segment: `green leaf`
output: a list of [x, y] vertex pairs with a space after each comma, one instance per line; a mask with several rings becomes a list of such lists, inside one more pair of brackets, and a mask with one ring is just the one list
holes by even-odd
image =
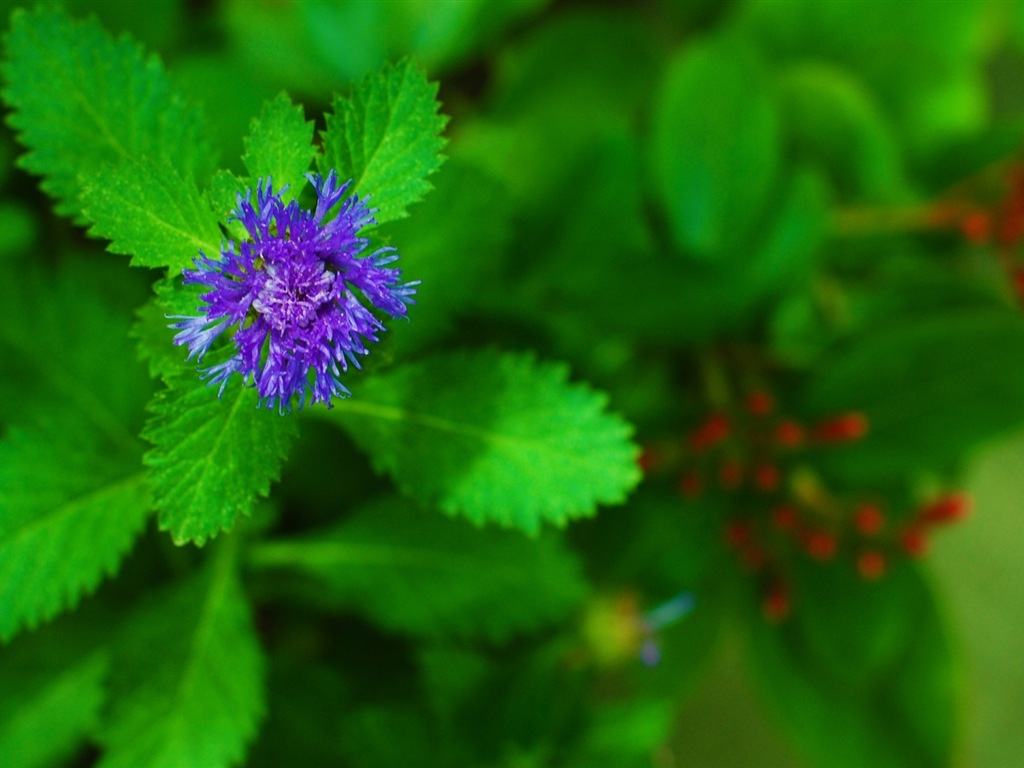
[[130, 255], [132, 265], [147, 267], [170, 267], [174, 272], [193, 267], [193, 259], [202, 251], [213, 258], [220, 253], [221, 235], [217, 225], [218, 221], [207, 196], [199, 191], [191, 178], [182, 178], [170, 164], [126, 161], [118, 165], [100, 168], [84, 181], [81, 198], [83, 216], [93, 223], [88, 234], [112, 240], [107, 250], [114, 253]]
[[448, 118], [438, 113], [437, 84], [429, 82], [421, 71], [408, 59], [366, 78], [354, 88], [349, 98], [336, 97], [326, 119], [327, 129], [323, 134], [324, 153], [319, 164], [324, 174], [334, 168], [342, 181], [354, 179], [354, 191], [362, 195], [371, 195], [378, 224], [407, 216], [406, 208], [423, 197], [432, 188], [426, 178], [439, 168], [443, 159], [440, 153], [446, 142], [440, 135]]
[[210, 566], [143, 608], [130, 621], [115, 647], [109, 712], [99, 740], [104, 749], [98, 768], [161, 768], [226, 767], [240, 761], [263, 713], [263, 659], [248, 606], [234, 570], [236, 537], [219, 543]]
[[152, 414], [142, 436], [154, 445], [145, 457], [145, 463], [150, 469], [149, 478], [158, 510], [160, 530], [169, 530], [176, 544], [192, 541], [200, 546], [223, 530], [230, 530], [239, 515], [250, 516], [258, 497], [268, 495], [271, 481], [276, 480], [291, 439], [296, 431], [294, 419], [257, 407], [258, 396], [254, 389], [236, 384], [228, 387], [223, 398], [199, 378], [183, 375], [171, 379], [167, 387], [156, 394], [149, 407]]
[[120, 461], [91, 432], [88, 425], [66, 417], [47, 426], [30, 429], [12, 428], [0, 445], [0, 584], [6, 585], [0, 592], [0, 640], [7, 640], [24, 627], [33, 627], [76, 605], [83, 595], [93, 592], [104, 577], [113, 574], [143, 527], [150, 508], [142, 468], [129, 461]]
[[313, 134], [313, 122], [305, 120], [302, 105], [294, 106], [286, 94], [281, 93], [276, 98], [265, 103], [259, 117], [253, 120], [245, 144], [244, 163], [252, 179], [272, 177], [278, 191], [287, 184], [291, 187], [287, 195], [294, 197], [305, 185], [304, 175], [308, 170], [317, 150], [312, 144]]
[[723, 249], [738, 243], [758, 217], [772, 187], [780, 161], [780, 139], [777, 112], [764, 71], [750, 49], [726, 40], [690, 43], [673, 59], [655, 104], [649, 157], [650, 171], [677, 247], [696, 257], [713, 260]]
[[866, 438], [822, 452], [815, 462], [833, 475], [855, 484], [868, 485], [915, 472], [938, 471], [964, 458], [972, 449], [1024, 425], [1024, 321], [1016, 312], [974, 306], [950, 313], [887, 325], [847, 345], [824, 359], [807, 388], [803, 410], [808, 417], [817, 418], [855, 410], [866, 414], [870, 428]]
[[82, 653], [66, 635], [61, 635], [59, 643], [45, 643], [40, 647], [38, 634], [33, 635], [5, 650], [0, 662], [0, 679], [5, 683], [0, 690], [0, 751], [6, 768], [36, 768], [40, 766], [65, 765], [73, 752], [95, 730], [106, 695], [104, 683], [109, 660], [102, 653]]
[[553, 534], [533, 541], [513, 532], [492, 529], [476, 530], [462, 521], [450, 520], [394, 499], [361, 510], [338, 527], [299, 539], [286, 539], [256, 544], [250, 560], [259, 567], [296, 569], [316, 577], [334, 600], [355, 605], [384, 627], [424, 635], [454, 634], [461, 636], [483, 635], [495, 641], [563, 618], [580, 603], [587, 590], [578, 563]]
[[184, 104], [155, 57], [146, 57], [138, 45], [126, 37], [114, 40], [94, 19], [74, 21], [59, 10], [43, 7], [34, 11], [15, 10], [7, 40], [7, 58], [3, 72], [7, 86], [2, 95], [12, 111], [8, 120], [28, 152], [18, 161], [25, 170], [44, 177], [42, 188], [57, 200], [58, 213], [79, 217], [78, 199], [82, 182], [107, 165], [128, 160], [166, 162], [184, 176], [202, 176], [212, 169], [213, 161], [199, 114]]
[[943, 768], [949, 765], [956, 732], [956, 679], [949, 643], [928, 587], [911, 563], [899, 562], [881, 582], [865, 582], [852, 573], [840, 573], [850, 565], [824, 566], [809, 564], [794, 586], [796, 614], [780, 625], [769, 625], [751, 604], [747, 625], [750, 654], [755, 673], [791, 737], [813, 763], [838, 768], [857, 768], [868, 765], [880, 768]]
[[896, 201], [907, 194], [902, 159], [894, 130], [889, 125], [870, 94], [855, 77], [840, 68], [817, 62], [794, 65], [784, 71], [779, 79], [780, 93], [787, 131], [797, 152], [809, 159], [820, 160], [847, 196], [882, 201]]
[[564, 526], [570, 519], [593, 514], [597, 504], [620, 503], [640, 478], [628, 423], [605, 411], [606, 398], [581, 384], [570, 384], [565, 366], [537, 363], [531, 356], [486, 351], [439, 356], [370, 377], [353, 390], [355, 395], [325, 414], [342, 427], [369, 453], [376, 468], [391, 475], [404, 493], [451, 514], [460, 514], [479, 524], [490, 521], [536, 534], [544, 521]]

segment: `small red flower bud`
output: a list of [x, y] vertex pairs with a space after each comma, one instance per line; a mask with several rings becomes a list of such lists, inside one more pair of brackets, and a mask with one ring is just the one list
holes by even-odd
[[742, 566], [747, 570], [753, 572], [758, 570], [763, 567], [767, 560], [767, 556], [763, 549], [754, 545], [748, 545], [741, 547], [739, 553]]
[[643, 447], [637, 458], [637, 464], [641, 471], [646, 474], [650, 472], [661, 464], [662, 458], [659, 452], [649, 447]]
[[686, 472], [680, 478], [678, 484], [678, 490], [684, 496], [691, 498], [699, 496], [703, 487], [703, 481], [700, 475], [695, 472]]
[[775, 431], [775, 441], [778, 445], [789, 448], [800, 446], [804, 442], [805, 436], [805, 430], [801, 425], [792, 420], [785, 420], [778, 424]]
[[793, 530], [797, 524], [798, 518], [798, 513], [796, 508], [790, 505], [784, 504], [775, 507], [772, 513], [772, 523], [777, 529], [785, 531]]
[[779, 486], [781, 479], [781, 474], [776, 466], [768, 464], [762, 464], [755, 469], [754, 476], [754, 481], [758, 488], [766, 493], [776, 490]]
[[856, 510], [854, 516], [854, 524], [858, 532], [865, 536], [870, 536], [879, 532], [884, 526], [885, 520], [881, 511], [876, 504], [861, 504]]
[[695, 451], [702, 451], [719, 443], [726, 439], [730, 432], [730, 423], [727, 417], [721, 414], [714, 414], [692, 433], [689, 440], [691, 448]]
[[838, 442], [858, 440], [862, 438], [867, 434], [869, 423], [867, 417], [861, 412], [851, 412], [824, 421], [815, 426], [813, 433], [815, 438], [824, 442]]
[[993, 222], [991, 214], [982, 210], [972, 210], [965, 214], [959, 222], [960, 229], [965, 239], [972, 244], [985, 244], [991, 239], [993, 228]]
[[913, 527], [904, 531], [900, 538], [900, 543], [904, 551], [912, 557], [920, 557], [926, 554], [928, 549], [929, 543], [927, 536], [923, 530], [919, 528]]
[[971, 511], [971, 499], [967, 494], [955, 493], [941, 497], [925, 507], [918, 514], [918, 521], [931, 524], [955, 522], [966, 517]]
[[724, 538], [726, 543], [735, 548], [739, 548], [749, 543], [752, 536], [752, 529], [749, 523], [734, 521], [727, 524], [724, 530]]
[[825, 531], [813, 531], [807, 534], [804, 542], [807, 553], [815, 559], [822, 561], [826, 561], [830, 560], [835, 556], [837, 548], [837, 539], [832, 533]]
[[857, 569], [862, 578], [866, 580], [875, 580], [879, 579], [884, 575], [886, 568], [886, 561], [884, 555], [877, 551], [871, 550], [860, 553], [857, 560]]
[[783, 620], [789, 615], [791, 608], [791, 602], [789, 593], [783, 584], [776, 584], [769, 589], [762, 599], [762, 611], [766, 620], [773, 623], [777, 623]]
[[749, 395], [746, 402], [747, 408], [750, 413], [757, 416], [764, 416], [770, 414], [774, 407], [774, 399], [771, 394], [763, 390], [757, 390]]
[[719, 479], [722, 487], [728, 490], [734, 490], [742, 483], [743, 477], [743, 468], [740, 462], [736, 460], [728, 460], [721, 465], [719, 472]]

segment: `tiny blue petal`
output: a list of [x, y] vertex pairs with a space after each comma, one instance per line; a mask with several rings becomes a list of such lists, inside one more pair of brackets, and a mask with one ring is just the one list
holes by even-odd
[[[309, 402], [331, 404], [332, 399], [350, 394], [339, 378], [352, 364], [355, 368], [384, 327], [371, 309], [395, 318], [406, 317], [418, 282], [401, 283], [399, 269], [387, 267], [399, 258], [390, 246], [365, 255], [369, 240], [358, 235], [362, 228], [375, 223], [372, 209], [355, 194], [345, 197], [351, 182], [340, 185], [333, 169], [325, 178], [316, 173], [307, 176], [319, 198], [314, 212], [303, 210], [294, 200], [286, 204], [269, 179], [260, 179], [255, 188], [239, 195], [231, 218], [243, 225], [249, 237], [241, 243], [223, 243], [218, 259], [200, 251], [191, 270], [184, 270], [184, 282], [204, 285], [198, 317], [174, 317], [175, 344], [189, 346], [189, 358], [201, 361], [217, 338], [229, 331], [234, 352], [226, 362], [200, 369], [202, 377], [222, 393], [229, 379], [236, 373], [259, 393], [260, 405], [285, 412]], [[340, 201], [336, 215], [327, 218]]]

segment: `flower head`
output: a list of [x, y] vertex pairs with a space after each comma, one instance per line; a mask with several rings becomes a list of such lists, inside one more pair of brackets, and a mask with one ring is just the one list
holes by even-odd
[[[339, 380], [350, 364], [359, 368], [359, 356], [368, 354], [367, 343], [376, 342], [384, 327], [371, 308], [394, 318], [405, 316], [417, 283], [401, 283], [400, 270], [386, 267], [399, 257], [394, 248], [386, 247], [364, 256], [368, 240], [359, 236], [360, 229], [374, 222], [373, 211], [354, 194], [342, 201], [351, 182], [339, 186], [333, 169], [325, 178], [316, 173], [307, 176], [319, 198], [314, 212], [303, 210], [295, 200], [286, 204], [269, 179], [258, 181], [253, 202], [253, 189], [239, 196], [231, 218], [243, 225], [249, 238], [239, 244], [227, 242], [216, 259], [200, 251], [193, 270], [184, 270], [184, 282], [206, 286], [197, 317], [176, 317], [174, 344], [189, 346], [189, 359], [202, 360], [217, 337], [232, 328], [233, 353], [226, 361], [201, 369], [203, 377], [223, 390], [232, 374], [239, 373], [247, 385], [257, 388], [261, 405], [288, 411], [296, 394], [300, 409], [310, 394], [314, 404], [350, 394]], [[328, 220], [328, 213], [341, 201], [337, 214]]]

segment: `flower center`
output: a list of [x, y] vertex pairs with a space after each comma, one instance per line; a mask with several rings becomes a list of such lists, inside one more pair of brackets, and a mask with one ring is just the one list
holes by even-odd
[[335, 275], [326, 269], [321, 262], [298, 264], [293, 262], [282, 265], [269, 265], [257, 274], [262, 277], [252, 307], [264, 317], [273, 329], [279, 332], [308, 328], [316, 319], [320, 308], [331, 300]]

